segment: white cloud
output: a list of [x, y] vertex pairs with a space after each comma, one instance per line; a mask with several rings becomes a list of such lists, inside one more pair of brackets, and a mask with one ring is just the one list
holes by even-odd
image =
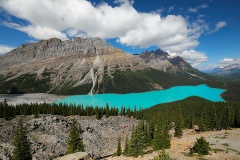
[[224, 59], [219, 62], [221, 63], [231, 63], [235, 60], [232, 58], [224, 58]]
[[67, 37], [66, 34], [63, 33], [59, 31], [55, 30], [51, 28], [44, 27], [32, 25], [26, 26], [22, 26], [18, 24], [14, 23], [3, 22], [5, 23], [2, 23], [6, 26], [11, 27], [9, 28], [14, 28], [21, 31], [26, 33], [31, 37], [35, 38], [36, 39], [47, 39], [52, 38], [54, 37], [59, 38], [64, 40], [68, 38]]
[[220, 62], [215, 63], [205, 66], [200, 66], [198, 67], [199, 69], [204, 71], [205, 70], [210, 70], [216, 68], [221, 68], [234, 64], [240, 64], [240, 59], [229, 58], [225, 58], [219, 61]]
[[200, 52], [193, 50], [187, 50], [189, 51], [185, 51], [180, 54], [178, 54], [182, 57], [194, 67], [197, 67], [200, 63], [205, 62], [209, 59], [208, 58], [205, 54], [204, 52]]
[[169, 55], [174, 57], [175, 56], [180, 56], [182, 57], [189, 63], [194, 67], [197, 68], [199, 67], [200, 63], [208, 61], [208, 57], [206, 56], [204, 52], [200, 52], [195, 50], [188, 50], [186, 51], [185, 51], [179, 54], [180, 53], [176, 53], [168, 51], [167, 51]]
[[219, 21], [221, 22], [217, 22], [214, 29], [209, 32], [209, 34], [210, 34], [214, 33], [218, 31], [222, 28], [226, 26], [227, 26], [227, 22], [223, 21]]
[[199, 9], [203, 9], [208, 7], [208, 5], [207, 4], [203, 4], [194, 8], [192, 8], [192, 7], [187, 10], [190, 12], [195, 13], [199, 11]]
[[227, 25], [228, 24], [224, 21], [221, 21], [217, 23], [215, 27], [214, 32], [216, 32]]
[[4, 54], [8, 52], [9, 52], [15, 48], [8, 46], [4, 45], [0, 45], [0, 55]]
[[[85, 0], [59, 0], [55, 1], [45, 0], [9, 0], [7, 1], [0, 1], [0, 6], [10, 14], [14, 16], [27, 21], [27, 25], [18, 24], [9, 22], [4, 23], [5, 25], [27, 33], [28, 35], [37, 39], [47, 39], [53, 37], [64, 39], [75, 36], [95, 37], [99, 37], [104, 39], [117, 38], [120, 43], [128, 46], [139, 47], [157, 46], [164, 50], [168, 50], [172, 52], [182, 52], [193, 48], [199, 44], [198, 38], [202, 32], [202, 28], [197, 22], [194, 24], [190, 24], [183, 16], [169, 15], [164, 17], [159, 13], [153, 12], [149, 13], [139, 12], [133, 8], [133, 0], [116, 0], [117, 5], [119, 6], [113, 7], [103, 2], [97, 5]], [[199, 8], [208, 7], [204, 5]]]
[[170, 8], [169, 6], [168, 12], [171, 12], [173, 10], [175, 6], [171, 6]]

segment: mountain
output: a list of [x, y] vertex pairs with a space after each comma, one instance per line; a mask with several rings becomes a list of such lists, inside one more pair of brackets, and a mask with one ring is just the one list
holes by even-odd
[[140, 57], [143, 58], [147, 65], [148, 66], [155, 69], [166, 72], [171, 73], [187, 72], [196, 71], [196, 69], [195, 69], [181, 57], [179, 56], [173, 56], [175, 57], [170, 56], [167, 52], [165, 52], [159, 49], [155, 51], [146, 51], [140, 54]]
[[216, 76], [221, 77], [227, 78], [233, 80], [240, 80], [240, 64], [234, 64], [221, 68], [215, 68], [211, 70], [207, 71], [208, 74]]
[[78, 37], [70, 40], [62, 41], [60, 39], [54, 38], [47, 40], [43, 40], [37, 43], [24, 44], [0, 57], [0, 93], [26, 93], [43, 92], [61, 94], [82, 94], [105, 93], [119, 93], [140, 92], [171, 87], [177, 85], [199, 84], [206, 79], [206, 75], [195, 69], [182, 58], [178, 56], [173, 58], [166, 52], [159, 50], [149, 52], [146, 51], [138, 55], [134, 55], [127, 53], [108, 44], [100, 38], [84, 38]]

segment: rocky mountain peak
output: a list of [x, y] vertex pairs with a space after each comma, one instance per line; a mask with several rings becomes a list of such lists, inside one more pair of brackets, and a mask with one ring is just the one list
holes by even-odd
[[146, 63], [147, 63], [156, 58], [164, 59], [168, 57], [169, 55], [168, 53], [163, 51], [159, 49], [155, 50], [157, 51], [145, 51], [139, 55], [140, 57], [144, 59]]
[[0, 67], [6, 67], [15, 64], [21, 63], [25, 63], [29, 61], [40, 59], [51, 58], [61, 56], [70, 56], [77, 55], [80, 57], [92, 57], [94, 56], [107, 54], [114, 48], [106, 43], [106, 42], [99, 38], [87, 38], [77, 37], [70, 40], [62, 41], [61, 40], [57, 38], [53, 38], [46, 40], [41, 40], [40, 42], [28, 44], [23, 44], [19, 47], [18, 48], [13, 50], [1, 57], [0, 62]]
[[183, 59], [182, 57], [178, 56], [171, 57], [168, 53], [163, 51], [159, 49], [155, 50], [157, 51], [145, 51], [139, 55], [140, 57], [144, 59], [148, 66], [152, 68], [166, 72], [174, 73], [183, 72], [194, 70], [192, 66]]

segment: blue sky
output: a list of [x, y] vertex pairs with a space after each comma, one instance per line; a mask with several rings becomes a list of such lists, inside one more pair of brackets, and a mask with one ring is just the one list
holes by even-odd
[[240, 63], [240, 15], [240, 0], [134, 0], [91, 0], [87, 1], [83, 0], [2, 0], [0, 3], [0, 54], [3, 54], [20, 45], [26, 43], [32, 43], [44, 39], [55, 37], [65, 40], [78, 36], [89, 37], [99, 37], [105, 40], [112, 45], [130, 53], [139, 53], [145, 50], [154, 50], [158, 48], [168, 52], [172, 55], [179, 55], [183, 57], [196, 68], [203, 70], [226, 66], [235, 63]]

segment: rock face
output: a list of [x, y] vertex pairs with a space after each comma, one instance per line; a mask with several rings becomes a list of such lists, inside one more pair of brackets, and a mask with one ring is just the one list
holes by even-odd
[[166, 72], [173, 73], [186, 72], [195, 70], [194, 68], [181, 57], [179, 56], [171, 57], [168, 53], [159, 49], [155, 51], [146, 51], [140, 54], [140, 57], [143, 58], [147, 65], [152, 68]]
[[[94, 157], [101, 157], [110, 155], [116, 152], [117, 144], [118, 137], [121, 137], [123, 145], [126, 137], [131, 135], [131, 131], [132, 127], [137, 125], [138, 121], [134, 119], [120, 116], [105, 118], [98, 120], [94, 117], [87, 117], [73, 116], [69, 117], [46, 115], [40, 115], [40, 117], [35, 119], [31, 116], [23, 116], [24, 127], [26, 125], [28, 138], [30, 140], [33, 157], [33, 159], [40, 159], [38, 160], [47, 159], [51, 159], [62, 156], [65, 154], [67, 148], [68, 132], [70, 129], [71, 123], [71, 119], [74, 118], [83, 131], [82, 137], [85, 148], [85, 152]], [[12, 157], [12, 152], [14, 148], [12, 142], [17, 124], [18, 117], [6, 122], [2, 119], [0, 119], [0, 158], [5, 160]]]
[[36, 81], [46, 81], [48, 85], [46, 91], [52, 92], [56, 93], [64, 87], [68, 88], [72, 88], [81, 86], [87, 88], [87, 93], [98, 93], [99, 91], [97, 86], [95, 90], [95, 85], [99, 85], [102, 81], [104, 76], [111, 76], [117, 69], [123, 71], [127, 70], [134, 71], [146, 68], [145, 62], [138, 56], [131, 55], [109, 45], [99, 38], [75, 38], [71, 40], [64, 41], [54, 38], [51, 39], [38, 42], [40, 43], [26, 44], [22, 45], [18, 48], [11, 51], [0, 58], [0, 80], [7, 82], [15, 79], [15, 81], [23, 76], [31, 77]]
[[[43, 40], [37, 43], [28, 44], [24, 44], [19, 47], [0, 57], [0, 93], [53, 93], [70, 95], [75, 94], [114, 93], [122, 93], [123, 89], [125, 94], [129, 91], [136, 92], [152, 90], [160, 88], [155, 86], [161, 86], [163, 85], [157, 82], [153, 85], [154, 80], [148, 76], [152, 73], [143, 73], [148, 75], [143, 75], [142, 73], [138, 73], [138, 79], [144, 83], [145, 86], [143, 90], [137, 83], [131, 83], [129, 88], [126, 83], [131, 82], [134, 77], [133, 73], [145, 70], [151, 68], [168, 73], [176, 73], [194, 70], [187, 62], [180, 57], [170, 57], [166, 52], [159, 50], [148, 52], [146, 51], [139, 55], [133, 55], [111, 46], [101, 39], [99, 38], [84, 38], [78, 37], [70, 40], [62, 41], [60, 39], [54, 38], [47, 40]], [[124, 83], [121, 82], [125, 79]], [[118, 88], [120, 86], [123, 88]]]

